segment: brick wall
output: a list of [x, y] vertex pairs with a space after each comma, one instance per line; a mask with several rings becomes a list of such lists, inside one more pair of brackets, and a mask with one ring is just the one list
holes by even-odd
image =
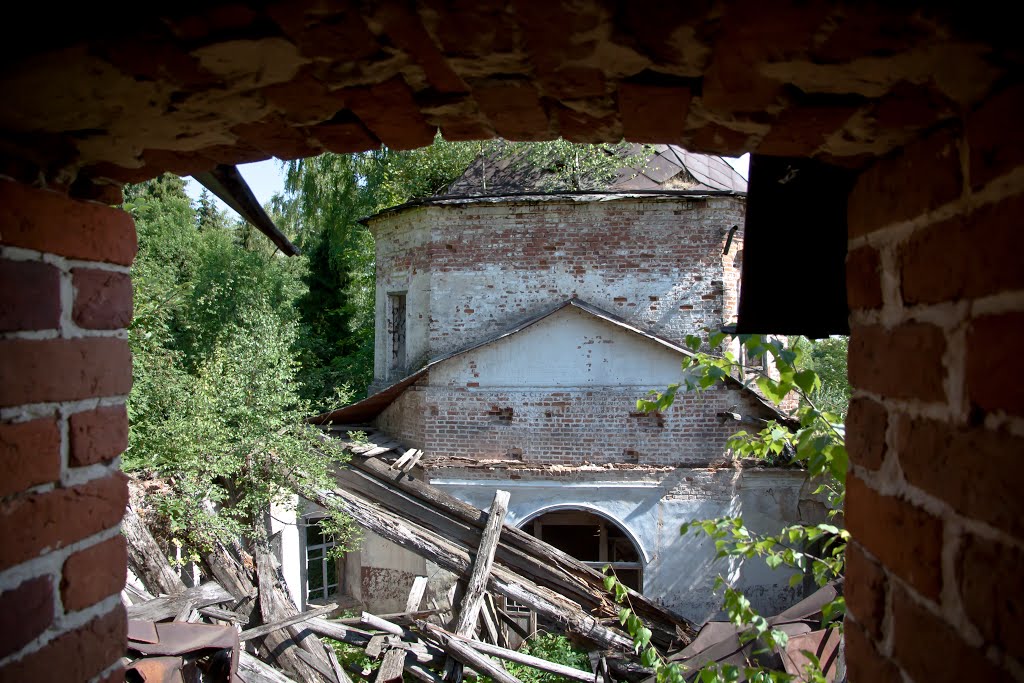
[[123, 401], [131, 386], [131, 358], [124, 329], [132, 315], [132, 293], [128, 270], [136, 251], [135, 227], [127, 214], [100, 204], [72, 200], [60, 194], [0, 179], [0, 292], [0, 503], [0, 634], [0, 680], [123, 681], [119, 660], [124, 653], [126, 620], [118, 595], [124, 584], [127, 560], [119, 525], [127, 500], [127, 483], [119, 471], [119, 456], [127, 444], [127, 417]]
[[[552, 201], [539, 202], [515, 201], [424, 208], [388, 216], [370, 222], [377, 240], [377, 359], [386, 357], [387, 328], [380, 313], [387, 291], [409, 291], [407, 336], [410, 344], [409, 358], [421, 361], [465, 347], [574, 296], [623, 317], [646, 330], [678, 342], [707, 326], [715, 328], [734, 319], [737, 266], [734, 262], [743, 242], [737, 239], [728, 258], [721, 254], [729, 227], [743, 224], [744, 201], [735, 198], [677, 199], [625, 199], [604, 202]], [[378, 359], [375, 376], [382, 380], [382, 365]]]
[[[663, 415], [643, 415], [635, 412], [636, 399], [646, 393], [639, 387], [608, 387], [548, 389], [463, 389], [430, 385], [414, 393], [422, 424], [414, 423], [421, 439], [414, 444], [425, 448], [428, 456], [459, 456], [477, 459], [510, 459], [534, 464], [633, 463], [644, 465], [704, 465], [724, 462], [726, 438], [737, 431], [736, 423], [721, 421], [715, 413], [725, 410], [767, 416], [753, 401], [738, 391], [722, 388], [705, 392], [702, 396], [684, 395]], [[377, 423], [382, 426], [402, 408], [393, 404]]]
[[1024, 141], [1019, 124], [1024, 116], [1024, 88], [1009, 88], [964, 118], [961, 127], [939, 130], [865, 171], [851, 195], [848, 288], [852, 310], [849, 372], [854, 391], [848, 425], [848, 445], [852, 463], [847, 496], [847, 524], [855, 539], [849, 548], [847, 646], [852, 681], [1024, 680], [1024, 594], [1019, 587], [1024, 571], [1024, 502], [1017, 480], [1024, 446], [1024, 391], [1020, 379], [1020, 353], [1024, 346], [1024, 263], [1020, 223], [1024, 207]]

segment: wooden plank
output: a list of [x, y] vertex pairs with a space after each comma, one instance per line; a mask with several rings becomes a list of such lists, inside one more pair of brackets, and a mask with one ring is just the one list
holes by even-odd
[[414, 580], [413, 586], [411, 587], [405, 608], [405, 613], [415, 613], [419, 608], [426, 590], [428, 579], [426, 576], [417, 576]]
[[318, 635], [356, 646], [365, 648], [371, 637], [369, 633], [334, 621], [321, 618], [311, 618], [303, 624], [304, 629], [312, 632]]
[[263, 636], [274, 631], [335, 611], [338, 605], [332, 603], [323, 607], [294, 615], [290, 617], [257, 627], [244, 631], [239, 634], [239, 641], [243, 642], [250, 639]]
[[295, 683], [295, 681], [251, 654], [242, 650], [240, 654], [237, 675], [245, 683]]
[[324, 643], [325, 653], [337, 679], [338, 683], [351, 683], [350, 679], [347, 675], [342, 667], [332, 646], [328, 643]]
[[[433, 561], [446, 570], [462, 575], [468, 575], [471, 568], [469, 555], [440, 536], [416, 524], [387, 511], [358, 495], [343, 489], [327, 492], [304, 487], [303, 495], [326, 508], [342, 510], [363, 527], [413, 552]], [[590, 642], [599, 647], [632, 653], [632, 640], [623, 634], [606, 627], [593, 617], [582, 610], [579, 605], [514, 573], [495, 565], [491, 572], [489, 588], [497, 593], [526, 605], [539, 612], [553, 624]]]
[[402, 471], [408, 474], [413, 470], [422, 458], [424, 454], [423, 450], [418, 450], [414, 456], [408, 461], [402, 469]]
[[208, 582], [197, 587], [187, 589], [183, 592], [172, 595], [155, 598], [149, 602], [133, 605], [127, 609], [129, 619], [149, 621], [159, 621], [176, 617], [187, 604], [191, 609], [232, 601], [232, 595], [215, 582]]
[[407, 450], [389, 466], [389, 469], [401, 469], [403, 465], [413, 457], [417, 452], [417, 448], [411, 448]]
[[445, 650], [462, 664], [470, 666], [479, 673], [490, 677], [497, 683], [521, 683], [520, 681], [485, 656], [480, 654], [458, 639], [441, 636]]
[[185, 586], [176, 572], [171, 567], [164, 553], [156, 542], [148, 528], [130, 505], [126, 509], [122, 524], [122, 531], [127, 541], [129, 566], [150, 594], [177, 594], [184, 590]]
[[496, 645], [500, 645], [498, 630], [492, 612], [491, 607], [486, 597], [481, 606], [480, 615], [484, 628], [484, 632], [488, 635], [490, 642]]
[[386, 641], [384, 635], [376, 635], [371, 638], [365, 650], [367, 656], [373, 659], [378, 658], [383, 650]]
[[[510, 495], [507, 491], [497, 490], [492, 502], [487, 523], [483, 532], [468, 584], [466, 593], [463, 598], [453, 631], [459, 636], [469, 636], [474, 632], [484, 597], [496, 549], [508, 507]], [[462, 669], [456, 658], [450, 658], [446, 665], [442, 676], [450, 683], [460, 683], [462, 679]]]
[[[521, 664], [543, 671], [586, 683], [595, 683], [595, 677], [593, 673], [577, 669], [505, 648], [470, 639], [460, 638], [450, 633], [444, 634], [451, 639], [457, 639], [478, 652]], [[428, 624], [424, 627], [432, 633], [444, 631], [436, 626]]]
[[496, 611], [500, 619], [519, 636], [524, 640], [526, 640], [530, 637], [530, 633], [525, 629], [510, 615], [504, 610], [499, 607], [496, 607]]
[[[496, 556], [496, 562], [514, 569], [535, 583], [546, 586], [582, 605], [588, 612], [597, 616], [615, 617], [620, 607], [604, 589], [601, 573], [576, 559], [521, 530], [510, 527], [504, 531]], [[404, 476], [398, 476], [377, 460], [353, 457], [349, 468], [338, 468], [339, 475], [346, 470], [363, 473], [412, 498], [438, 513], [438, 517], [482, 528], [487, 521], [485, 513], [422, 481]], [[630, 589], [629, 600], [635, 612], [653, 631], [652, 640], [665, 647], [678, 638], [688, 644], [696, 635], [696, 625]], [[476, 542], [468, 541], [467, 547], [476, 547]], [[449, 530], [440, 532], [448, 536]]]
[[387, 651], [377, 672], [375, 679], [375, 683], [394, 683], [402, 680], [406, 655], [405, 651], [397, 648], [392, 648]]

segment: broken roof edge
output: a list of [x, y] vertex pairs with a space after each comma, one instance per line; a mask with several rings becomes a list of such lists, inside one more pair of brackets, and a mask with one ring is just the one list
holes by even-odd
[[404, 203], [384, 209], [374, 214], [359, 219], [359, 223], [366, 225], [371, 221], [398, 214], [416, 208], [431, 206], [458, 206], [485, 203], [497, 203], [504, 200], [541, 202], [561, 199], [579, 201], [590, 199], [597, 201], [646, 198], [663, 199], [699, 199], [713, 197], [726, 197], [745, 198], [748, 193], [731, 190], [672, 190], [662, 189], [652, 190], [636, 189], [632, 190], [553, 191], [549, 192], [530, 191], [482, 194], [433, 195], [410, 200]]
[[[637, 327], [624, 319], [578, 298], [573, 297], [519, 322], [508, 329], [465, 347], [430, 360], [421, 368], [370, 396], [355, 403], [307, 418], [306, 423], [317, 425], [329, 424], [340, 420], [349, 423], [368, 423], [379, 415], [407, 388], [430, 371], [432, 367], [456, 357], [491, 344], [518, 333], [568, 307], [573, 307], [654, 342], [672, 351], [690, 358], [695, 357], [693, 352], [666, 339]], [[773, 415], [773, 419], [792, 429], [799, 426], [797, 422], [783, 413], [752, 388], [730, 375], [723, 380], [730, 387], [746, 392]]]

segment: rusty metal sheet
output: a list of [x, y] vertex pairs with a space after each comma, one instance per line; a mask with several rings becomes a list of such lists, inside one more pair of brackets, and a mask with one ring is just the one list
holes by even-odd
[[[216, 651], [231, 650], [229, 680], [236, 680], [240, 648], [237, 631], [231, 626], [176, 622], [152, 624], [157, 640], [152, 642], [152, 632], [141, 622], [135, 622], [133, 633], [141, 635], [143, 639], [139, 640], [129, 637], [128, 648], [147, 656], [135, 663], [166, 658], [161, 656], [170, 656], [180, 661], [182, 655], [195, 655], [207, 650]], [[161, 670], [158, 665], [153, 671]]]
[[184, 683], [182, 672], [183, 661], [182, 657], [161, 656], [159, 657], [149, 657], [138, 660], [130, 664], [126, 669], [136, 671], [146, 683]]
[[804, 675], [804, 669], [811, 661], [804, 652], [811, 652], [817, 657], [826, 680], [830, 683], [834, 682], [837, 668], [836, 664], [839, 646], [842, 637], [838, 629], [827, 629], [794, 636], [790, 638], [784, 651], [780, 653], [787, 673], [797, 676], [797, 682], [808, 680]]
[[129, 619], [128, 624], [128, 640], [144, 643], [157, 643], [159, 640], [154, 622], [134, 619]]

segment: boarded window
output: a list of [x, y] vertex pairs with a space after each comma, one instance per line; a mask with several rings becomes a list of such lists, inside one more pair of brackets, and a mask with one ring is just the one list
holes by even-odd
[[389, 378], [395, 379], [406, 371], [406, 293], [402, 293], [393, 293], [388, 295], [387, 320], [387, 327], [389, 338], [389, 360], [388, 364]]

